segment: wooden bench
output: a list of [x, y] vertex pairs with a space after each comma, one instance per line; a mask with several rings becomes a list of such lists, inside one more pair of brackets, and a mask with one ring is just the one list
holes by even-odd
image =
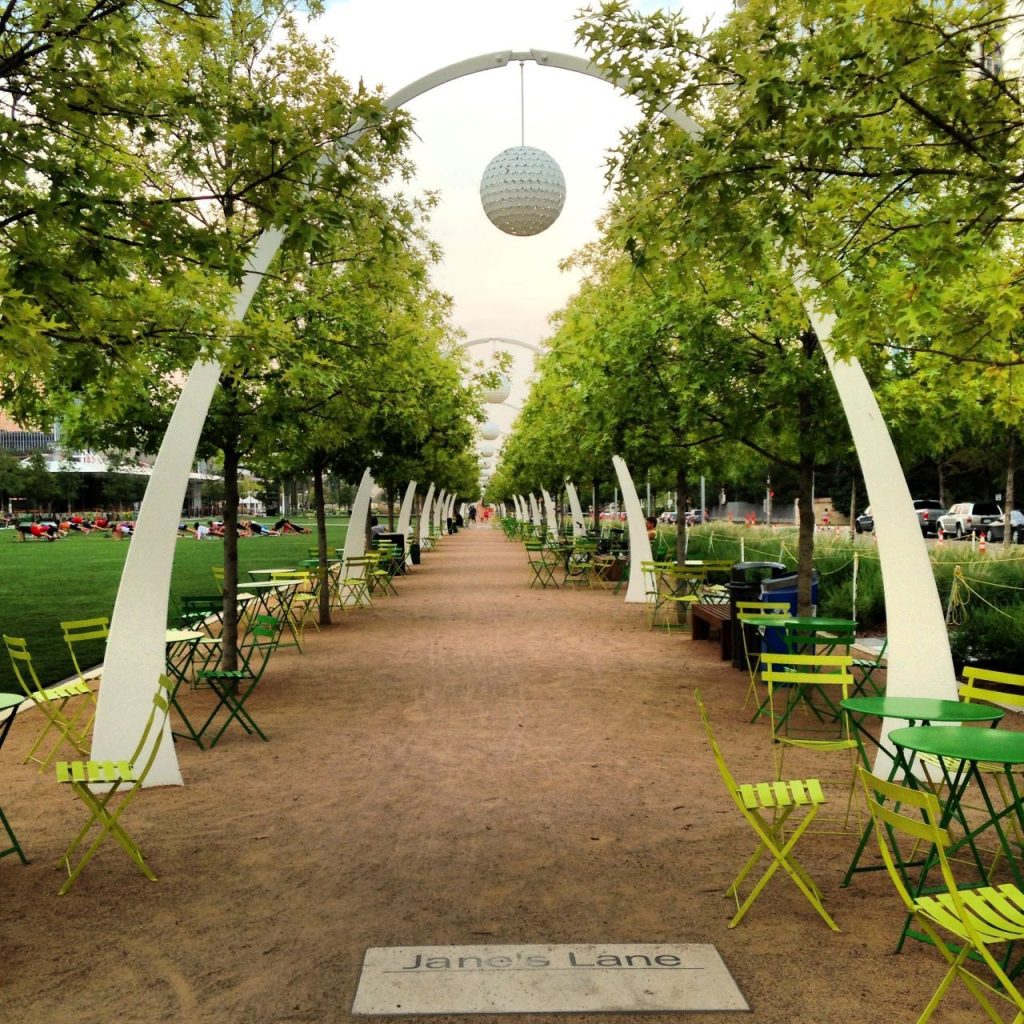
[[712, 632], [717, 631], [720, 644], [721, 660], [732, 660], [732, 607], [728, 604], [711, 604], [699, 603], [691, 606], [691, 632], [693, 640], [704, 640], [713, 639]]

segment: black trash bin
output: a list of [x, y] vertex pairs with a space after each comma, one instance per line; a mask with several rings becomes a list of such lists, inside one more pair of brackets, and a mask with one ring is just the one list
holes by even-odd
[[[736, 607], [737, 601], [760, 601], [763, 582], [789, 575], [789, 571], [784, 564], [773, 562], [742, 562], [733, 564], [729, 586], [732, 634], [732, 662], [734, 667], [744, 669], [748, 667], [744, 662], [744, 645], [742, 627], [737, 615]], [[755, 627], [745, 627], [749, 630], [747, 642], [750, 649], [759, 649], [759, 641]]]
[[419, 565], [421, 561], [421, 550], [419, 542], [414, 542], [410, 544], [409, 551], [410, 557], [413, 565]]

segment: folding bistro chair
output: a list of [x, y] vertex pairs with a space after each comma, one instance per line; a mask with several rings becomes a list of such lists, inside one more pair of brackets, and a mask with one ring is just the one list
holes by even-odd
[[533, 571], [529, 586], [531, 588], [538, 584], [544, 589], [549, 585], [557, 586], [554, 576], [555, 562], [552, 558], [546, 542], [539, 540], [528, 540], [525, 544], [529, 567]]
[[[833, 931], [840, 930], [823, 905], [821, 892], [793, 854], [794, 848], [817, 815], [826, 798], [818, 779], [811, 779], [738, 784], [727, 765], [712, 732], [701, 694], [697, 691], [695, 697], [707, 738], [726, 789], [740, 813], [758, 838], [758, 845], [725, 893], [736, 899], [737, 912], [729, 923], [730, 928], [737, 926], [780, 866]], [[767, 856], [771, 860], [751, 891], [741, 903], [739, 888], [762, 858]]]
[[[25, 639], [3, 635], [3, 639], [16, 677], [26, 697], [38, 707], [45, 719], [44, 727], [23, 761], [35, 761], [41, 771], [49, 765], [65, 740], [80, 754], [84, 754], [88, 746], [86, 735], [88, 724], [92, 719], [95, 698], [91, 690], [84, 682], [78, 681], [43, 687], [34, 668]], [[56, 732], [57, 739], [44, 757], [37, 756], [37, 752], [51, 731]], [[72, 698], [87, 696], [89, 701], [80, 701], [73, 714], [66, 708]]]
[[[757, 688], [757, 682], [764, 637], [764, 627], [755, 622], [747, 623], [746, 618], [779, 617], [781, 626], [782, 617], [792, 614], [789, 602], [736, 601], [735, 611], [741, 635], [743, 651], [743, 661], [750, 679], [750, 684], [742, 707], [746, 708], [751, 699], [756, 707], [754, 721], [765, 712], [767, 699], [759, 700]], [[757, 637], [756, 649], [751, 649], [753, 636]]]
[[885, 684], [879, 682], [874, 679], [875, 672], [884, 667], [888, 641], [888, 637], [886, 637], [874, 659], [854, 658], [853, 667], [857, 674], [855, 685], [855, 695], [874, 696], [884, 696]]
[[[1024, 712], [1024, 675], [986, 669], [976, 666], [964, 666], [963, 678], [958, 688], [959, 699], [965, 703], [980, 702]], [[982, 761], [977, 764], [977, 771], [994, 782], [1003, 808], [1009, 807], [1015, 800], [1002, 764]], [[919, 754], [917, 759], [924, 769], [925, 777], [934, 793], [943, 788], [944, 776], [935, 755]], [[1010, 814], [1007, 819], [1017, 845], [1024, 846], [1024, 838], [1016, 815]], [[1002, 854], [1002, 846], [997, 846], [986, 873], [990, 877]], [[946, 766], [949, 774], [955, 776], [959, 762], [946, 758]], [[965, 801], [961, 801], [965, 808], [971, 806]]]
[[370, 591], [370, 572], [375, 563], [375, 557], [367, 556], [353, 556], [344, 560], [343, 570], [339, 582], [339, 590], [343, 609], [372, 606], [372, 597]]
[[[83, 649], [77, 645], [86, 644], [98, 645], [101, 641], [104, 645], [109, 635], [109, 618], [104, 616], [89, 619], [66, 621], [60, 623], [65, 642], [68, 648], [76, 672], [82, 683], [87, 682], [77, 654]], [[99, 646], [85, 647], [85, 654], [100, 655], [95, 659], [91, 656], [88, 660], [101, 665], [103, 658]]]
[[301, 644], [307, 621], [312, 621], [319, 633], [319, 623], [315, 620], [319, 601], [319, 574], [307, 569], [295, 570], [271, 570], [270, 580], [282, 582], [294, 582], [298, 584], [287, 606], [284, 623], [292, 634], [296, 647], [302, 652]]
[[[83, 801], [90, 813], [89, 819], [61, 857], [70, 875], [59, 890], [59, 895], [65, 895], [108, 835], [115, 839], [138, 869], [149, 879], [155, 881], [156, 876], [145, 860], [141, 851], [120, 823], [120, 818], [143, 784], [154, 762], [162, 740], [173, 684], [166, 676], [161, 674], [148, 718], [134, 752], [127, 761], [59, 761], [56, 766], [57, 782], [71, 786], [74, 795]], [[73, 866], [71, 859], [96, 824], [100, 832]], [[100, 791], [93, 792], [92, 786], [100, 787]]]
[[572, 550], [567, 556], [564, 567], [563, 585], [571, 584], [585, 586], [592, 588], [594, 575], [596, 571], [595, 560], [597, 553], [597, 545], [595, 541], [582, 539], [577, 539], [573, 544]]
[[[947, 830], [939, 825], [943, 815], [934, 793], [881, 780], [860, 766], [859, 773], [885, 866], [913, 924], [925, 934], [948, 964], [948, 970], [918, 1020], [918, 1024], [927, 1023], [955, 979], [960, 979], [991, 1021], [1003, 1022], [992, 1000], [1009, 1003], [1014, 1024], [1024, 1021], [1024, 999], [1005, 970], [1006, 955], [998, 959], [988, 947], [1024, 941], [1024, 894], [1014, 885], [959, 887], [945, 850], [953, 843]], [[905, 870], [921, 843], [931, 850], [931, 861], [939, 866], [946, 891], [912, 896], [917, 887]], [[990, 977], [982, 976], [975, 965], [981, 962], [989, 969]], [[953, 939], [943, 938], [940, 929]]]
[[[12, 725], [22, 700], [21, 696], [17, 694], [0, 693], [0, 711], [8, 711], [7, 715], [0, 725], [0, 747], [1, 749]], [[8, 820], [0, 806], [0, 823], [7, 835], [11, 845], [5, 849], [0, 849], [0, 858], [13, 854], [17, 855], [23, 864], [27, 864], [28, 860]]]
[[227, 718], [209, 742], [209, 748], [215, 746], [234, 719], [249, 734], [256, 733], [263, 741], [268, 739], [251, 716], [245, 705], [264, 674], [271, 655], [278, 646], [281, 631], [279, 621], [272, 616], [260, 615], [254, 619], [239, 653], [242, 659], [242, 668], [235, 670], [201, 670], [197, 673], [198, 685], [206, 684], [218, 698], [216, 705], [198, 732], [200, 738], [204, 737], [222, 710], [228, 711]]
[[859, 835], [863, 829], [862, 821], [851, 827], [850, 819], [856, 776], [854, 772], [860, 749], [847, 712], [839, 705], [849, 696], [853, 682], [850, 656], [838, 654], [783, 654], [767, 652], [761, 658], [762, 677], [768, 687], [768, 701], [772, 743], [776, 761], [776, 775], [781, 778], [786, 750], [797, 749], [828, 753], [846, 752], [850, 762], [849, 797], [844, 817], [836, 819], [837, 830], [844, 834], [853, 826]]

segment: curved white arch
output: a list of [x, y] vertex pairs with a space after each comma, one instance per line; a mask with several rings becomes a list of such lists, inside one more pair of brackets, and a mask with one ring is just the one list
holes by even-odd
[[488, 336], [459, 342], [458, 347], [463, 349], [472, 347], [478, 345], [490, 343], [498, 343], [515, 347], [521, 347], [535, 354], [542, 354], [547, 350], [540, 346], [517, 339], [501, 337], [492, 337]]
[[[178, 519], [200, 435], [220, 374], [219, 363], [196, 361], [189, 374], [159, 450], [145, 494], [114, 607], [94, 730], [92, 757], [115, 760], [128, 758], [149, 712], [155, 677], [164, 670], [164, 635]], [[891, 636], [887, 687], [894, 695], [920, 693], [949, 697], [957, 694], [944, 620], [934, 614], [938, 603], [925, 545], [920, 532], [910, 541], [909, 523], [916, 520], [903, 472], [883, 421], [880, 435], [872, 427], [882, 417], [858, 362], [837, 364], [828, 342], [832, 323], [819, 317], [818, 333], [838, 385], [849, 390], [843, 404], [863, 465], [869, 498], [875, 513]], [[543, 50], [493, 52], [443, 67], [399, 90], [384, 102], [392, 110], [443, 84], [516, 61], [528, 61], [594, 77], [627, 91], [628, 82], [608, 75], [584, 58]], [[263, 277], [286, 235], [281, 228], [264, 232], [250, 255], [231, 315], [242, 321]], [[149, 785], [182, 783], [167, 722], [160, 750], [147, 779]], [[664, 113], [689, 135], [700, 135], [700, 127], [682, 112], [670, 107]], [[353, 146], [367, 129], [358, 125], [339, 149]], [[806, 274], [794, 274], [802, 293], [817, 286]], [[901, 558], [892, 547], [908, 538]], [[888, 500], [884, 491], [895, 486], [897, 499]]]

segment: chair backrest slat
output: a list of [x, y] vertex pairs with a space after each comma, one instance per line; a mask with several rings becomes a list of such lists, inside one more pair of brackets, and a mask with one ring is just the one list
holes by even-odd
[[986, 669], [975, 666], [965, 666], [963, 672], [964, 680], [959, 687], [959, 698], [966, 702], [979, 700], [1009, 707], [1024, 709], [1024, 675]]

